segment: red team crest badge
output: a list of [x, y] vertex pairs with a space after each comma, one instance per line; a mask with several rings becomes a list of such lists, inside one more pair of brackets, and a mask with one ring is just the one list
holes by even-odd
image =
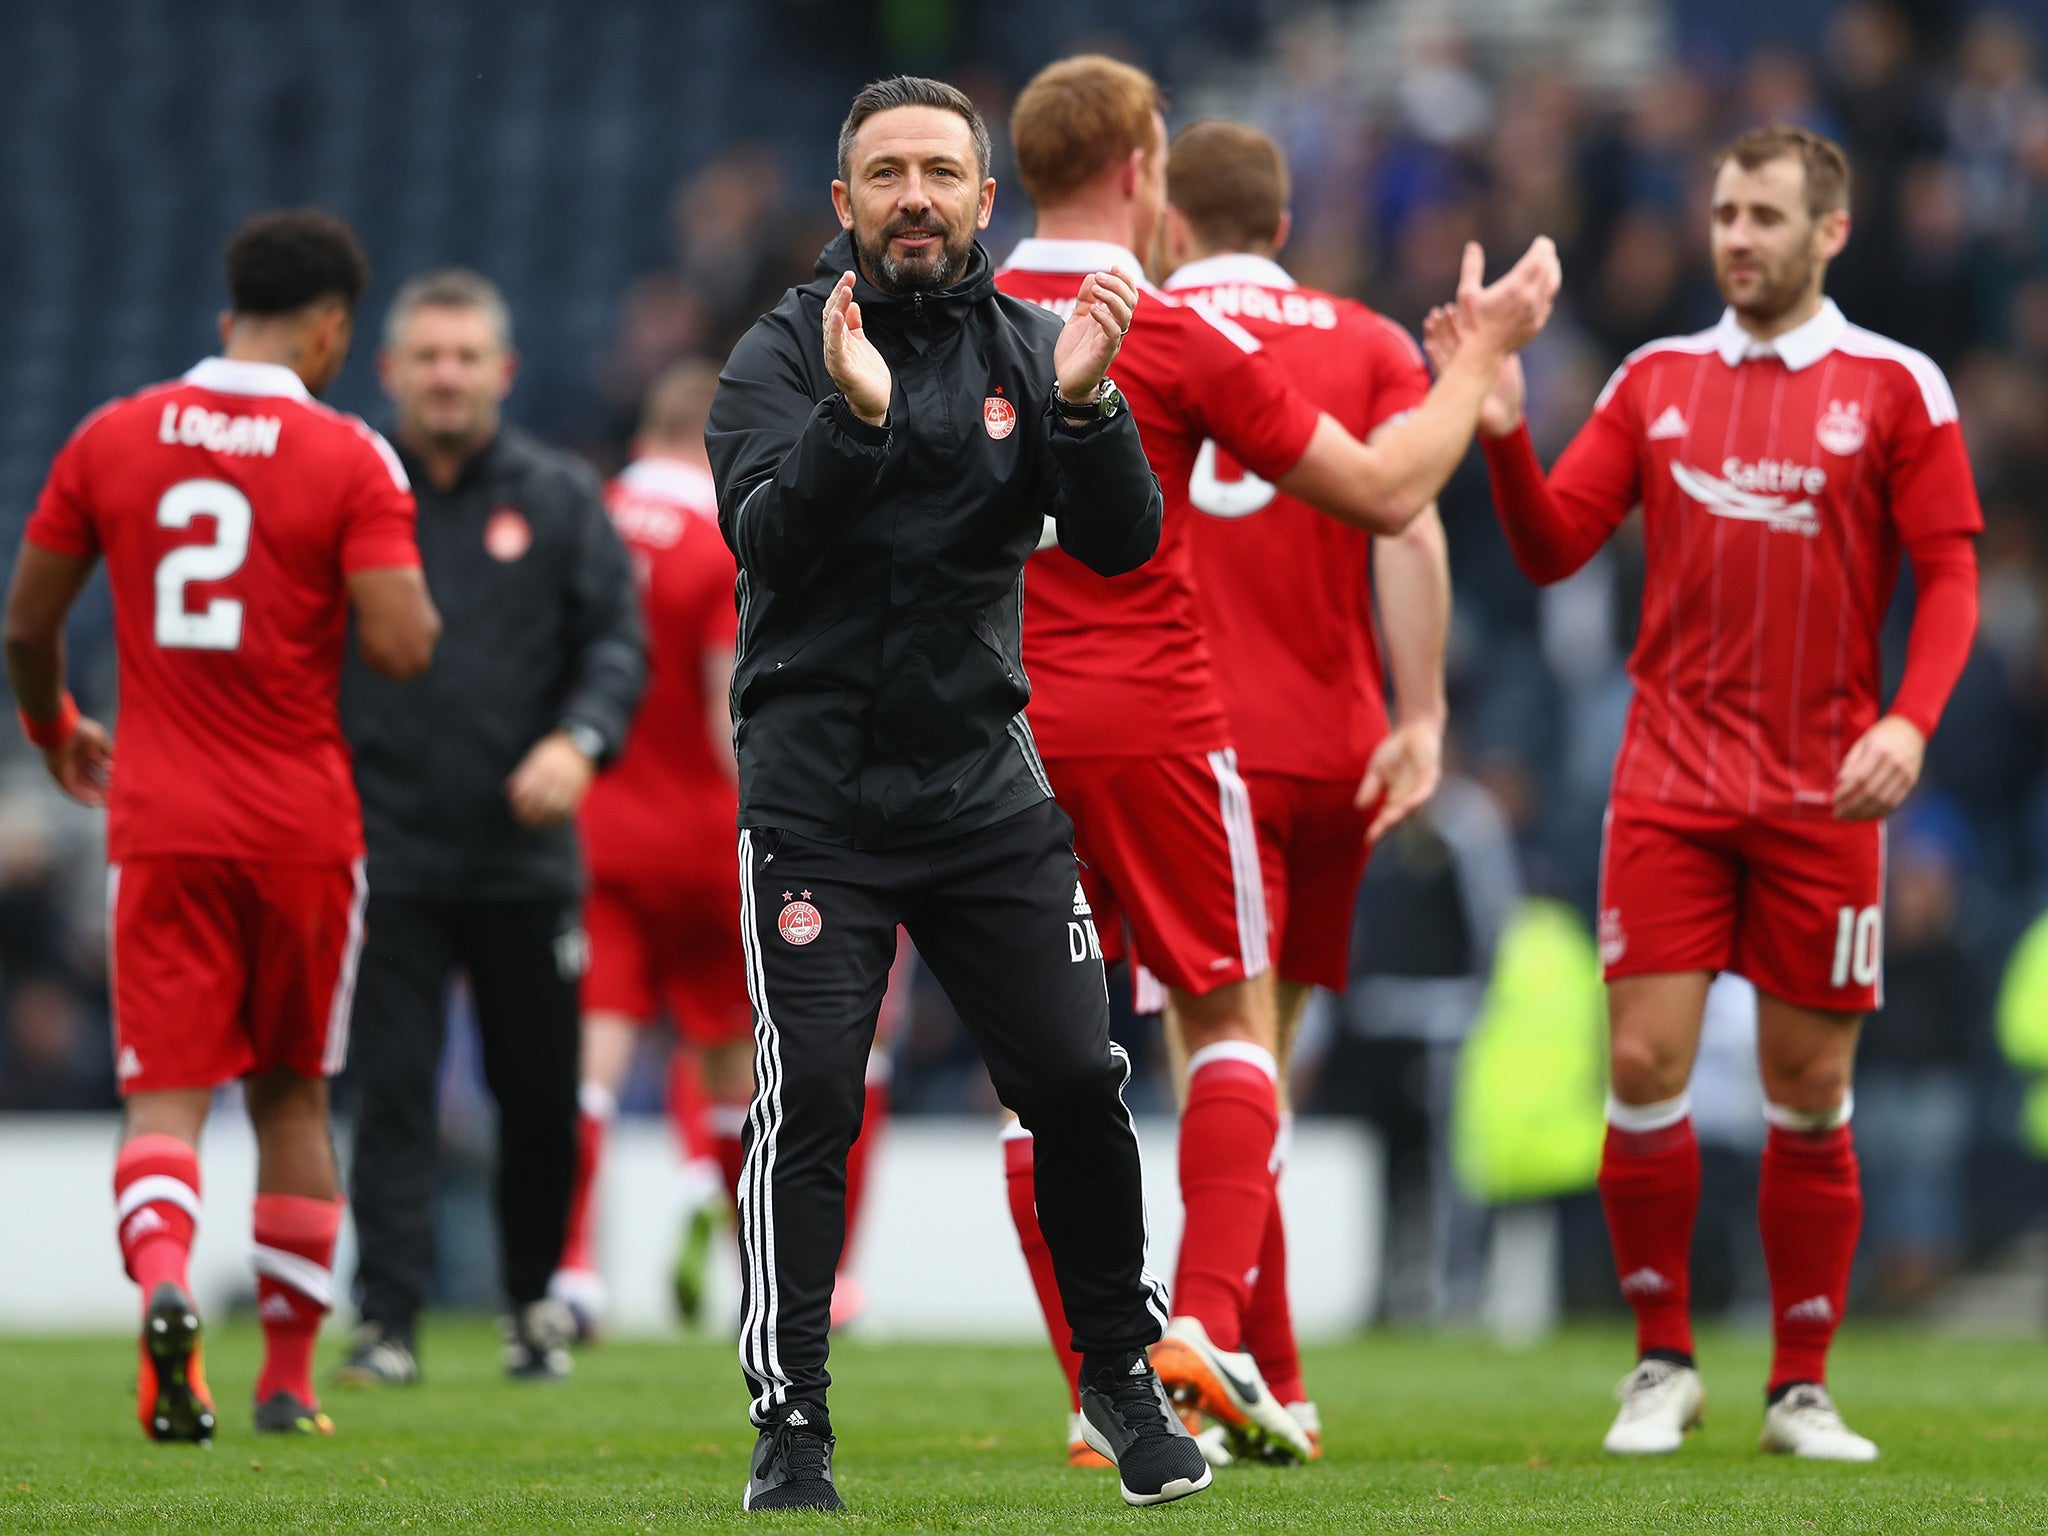
[[815, 942], [822, 930], [822, 917], [818, 910], [808, 899], [811, 893], [807, 890], [802, 892], [800, 898], [793, 898], [790, 892], [784, 892], [785, 905], [779, 916], [778, 923], [780, 934], [790, 944], [800, 947]]
[[992, 395], [985, 398], [983, 410], [985, 427], [991, 439], [1000, 440], [1008, 437], [1014, 431], [1017, 420], [1017, 413], [1013, 403], [999, 395]]
[[1867, 437], [1867, 427], [1862, 415], [1860, 402], [1831, 401], [1816, 425], [1816, 439], [1830, 454], [1846, 457], [1858, 452], [1864, 445]]
[[506, 564], [522, 559], [533, 543], [531, 526], [522, 513], [513, 508], [501, 507], [492, 513], [485, 525], [483, 539], [486, 550], [492, 557]]

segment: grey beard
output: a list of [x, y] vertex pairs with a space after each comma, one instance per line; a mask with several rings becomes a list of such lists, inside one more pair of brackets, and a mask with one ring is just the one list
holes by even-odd
[[943, 236], [938, 258], [928, 267], [921, 263], [914, 266], [897, 261], [888, 254], [889, 248], [886, 238], [879, 242], [879, 250], [861, 252], [875, 285], [889, 294], [902, 294], [935, 292], [951, 286], [965, 269], [967, 251], [955, 252], [943, 244]]

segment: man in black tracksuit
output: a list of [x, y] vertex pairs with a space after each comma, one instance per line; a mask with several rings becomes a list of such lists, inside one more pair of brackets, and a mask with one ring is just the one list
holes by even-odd
[[427, 672], [398, 685], [350, 661], [341, 704], [363, 806], [368, 857], [367, 934], [353, 1010], [351, 1077], [358, 1100], [350, 1196], [361, 1250], [355, 1289], [363, 1321], [342, 1378], [362, 1383], [415, 1380], [415, 1324], [432, 1276], [437, 1074], [452, 978], [466, 972], [478, 1020], [485, 1077], [500, 1110], [496, 1200], [507, 1298], [507, 1366], [518, 1377], [566, 1372], [567, 1313], [544, 1296], [562, 1246], [575, 1169], [579, 1038], [577, 990], [586, 952], [578, 911], [580, 864], [571, 815], [596, 769], [618, 754], [645, 679], [637, 601], [629, 565], [587, 466], [500, 424], [498, 403], [511, 381], [508, 326], [497, 290], [475, 274], [452, 271], [414, 280], [395, 301], [381, 365], [397, 410], [395, 439], [419, 504], [418, 536], [426, 579], [445, 620], [443, 642]]
[[1117, 1459], [1129, 1502], [1158, 1503], [1207, 1486], [1207, 1466], [1166, 1402], [1144, 1352], [1166, 1322], [1163, 1290], [1146, 1272], [1138, 1145], [1120, 1094], [1129, 1063], [1111, 1042], [1100, 948], [1079, 892], [1070, 823], [1052, 800], [1023, 712], [1030, 693], [1020, 658], [1022, 569], [1049, 516], [1064, 548], [1106, 576], [1136, 568], [1157, 548], [1163, 503], [1130, 417], [1104, 376], [1138, 298], [1120, 277], [1091, 277], [1071, 322], [997, 293], [979, 242], [993, 194], [985, 131], [968, 99], [940, 83], [898, 77], [862, 91], [842, 133], [834, 200], [847, 231], [822, 253], [816, 282], [791, 292], [742, 339], [725, 368], [707, 431], [724, 533], [739, 562], [740, 637], [733, 687], [739, 766], [742, 924], [756, 1016], [756, 1078], [739, 1204], [744, 1301], [740, 1354], [760, 1431], [744, 1506], [841, 1508], [831, 1477], [826, 1365], [830, 1294], [844, 1236], [845, 1157], [861, 1123], [863, 1071], [900, 923], [984, 1050], [998, 1094], [1037, 1136], [1040, 1214], [1083, 1365], [1083, 1404], [1097, 1448]]

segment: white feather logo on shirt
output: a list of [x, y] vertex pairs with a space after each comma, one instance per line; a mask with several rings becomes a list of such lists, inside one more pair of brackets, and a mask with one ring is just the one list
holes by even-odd
[[[1789, 496], [1746, 488], [1733, 477], [1721, 478], [1675, 460], [1671, 465], [1672, 477], [1680, 489], [1716, 516], [1739, 521], [1765, 523], [1772, 531], [1794, 532], [1810, 537], [1819, 534], [1819, 513], [1810, 499], [1791, 500]], [[1804, 489], [1796, 478], [1785, 489]], [[1739, 471], [1755, 467], [1733, 466]]]

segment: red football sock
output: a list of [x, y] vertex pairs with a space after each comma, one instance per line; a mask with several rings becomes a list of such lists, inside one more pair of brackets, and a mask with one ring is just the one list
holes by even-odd
[[129, 1141], [119, 1151], [114, 1176], [118, 1236], [126, 1271], [139, 1287], [144, 1309], [157, 1285], [168, 1280], [189, 1291], [189, 1257], [200, 1211], [200, 1170], [195, 1148], [168, 1135], [145, 1135]]
[[1237, 1351], [1242, 1345], [1246, 1314], [1276, 1194], [1270, 1164], [1279, 1128], [1275, 1066], [1270, 1052], [1247, 1042], [1229, 1041], [1206, 1047], [1190, 1057], [1187, 1100], [1181, 1118], [1178, 1161], [1185, 1220], [1174, 1288], [1173, 1313], [1198, 1318], [1218, 1348]]
[[1078, 1388], [1082, 1357], [1072, 1348], [1071, 1334], [1050, 1252], [1039, 1226], [1035, 1207], [1034, 1140], [1020, 1124], [1013, 1123], [1004, 1130], [1002, 1142], [1009, 1207], [1054, 1352], [1066, 1377], [1072, 1411], [1080, 1410]]
[[710, 1101], [705, 1093], [697, 1051], [680, 1045], [670, 1052], [667, 1083], [667, 1106], [672, 1129], [685, 1164], [716, 1158], [715, 1138], [709, 1122]]
[[319, 1327], [332, 1302], [332, 1256], [344, 1209], [341, 1201], [280, 1194], [257, 1194], [254, 1204], [252, 1236], [260, 1319], [267, 1349], [254, 1394], [259, 1403], [283, 1391], [309, 1406], [317, 1407], [311, 1367]]
[[865, 1194], [870, 1161], [886, 1127], [889, 1105], [889, 1074], [887, 1058], [871, 1058], [865, 1083], [862, 1127], [849, 1151], [846, 1168], [846, 1235], [840, 1262], [840, 1269], [849, 1268]]
[[1827, 1350], [1842, 1316], [1862, 1214], [1859, 1169], [1848, 1124], [1813, 1133], [1772, 1125], [1763, 1151], [1759, 1195], [1759, 1219], [1772, 1299], [1774, 1350], [1768, 1391], [1796, 1382], [1824, 1382]]
[[1611, 1102], [1598, 1184], [1621, 1289], [1636, 1314], [1639, 1358], [1657, 1350], [1691, 1357], [1693, 1345], [1689, 1308], [1689, 1260], [1701, 1184], [1700, 1154], [1686, 1099], [1664, 1106], [1630, 1107]]
[[[1251, 1353], [1276, 1400], [1285, 1405], [1306, 1401], [1287, 1285], [1287, 1243], [1284, 1219], [1278, 1195], [1278, 1183], [1285, 1161], [1279, 1161], [1274, 1172], [1275, 1191], [1259, 1254], [1257, 1276], [1245, 1314], [1242, 1346]], [[1281, 1141], [1284, 1145], [1288, 1135], [1287, 1116], [1282, 1117]]]
[[616, 1111], [616, 1101], [610, 1091], [595, 1083], [585, 1083], [580, 1090], [576, 1170], [564, 1244], [557, 1268], [565, 1270], [596, 1271], [593, 1240], [593, 1196], [604, 1153], [609, 1124]]

